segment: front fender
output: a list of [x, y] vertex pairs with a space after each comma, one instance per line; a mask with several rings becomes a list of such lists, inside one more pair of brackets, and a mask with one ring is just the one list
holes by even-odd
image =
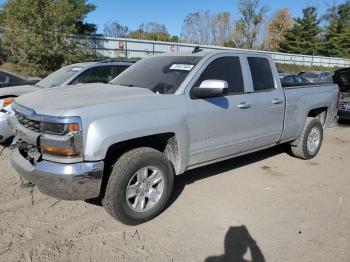
[[187, 121], [185, 116], [181, 111], [169, 110], [162, 110], [158, 111], [149, 111], [111, 116], [100, 118], [90, 122], [88, 126], [85, 141], [85, 146], [84, 159], [87, 161], [97, 161], [105, 158], [108, 150], [111, 146], [117, 143], [137, 138], [164, 133], [175, 133], [178, 145], [179, 152], [180, 170], [183, 172], [187, 164], [188, 158], [188, 147], [189, 135]]

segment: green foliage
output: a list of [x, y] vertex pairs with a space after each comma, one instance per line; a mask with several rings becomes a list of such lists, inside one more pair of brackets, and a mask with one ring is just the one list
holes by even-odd
[[145, 40], [164, 41], [170, 41], [171, 37], [165, 25], [154, 22], [148, 22], [150, 23], [145, 23], [141, 24], [137, 30], [133, 31], [131, 31], [128, 35], [129, 38], [141, 39]]
[[171, 36], [168, 31], [165, 25], [154, 22], [142, 23], [136, 30], [130, 31], [128, 27], [119, 23], [118, 21], [113, 21], [115, 22], [106, 23], [104, 27], [103, 34], [105, 36], [111, 37], [130, 38], [145, 40], [164, 41], [178, 42], [179, 40], [178, 36]]
[[322, 30], [320, 26], [321, 21], [317, 13], [317, 9], [314, 7], [308, 7], [303, 10], [303, 18], [296, 18], [294, 24], [291, 29], [287, 31], [285, 35], [285, 39], [280, 43], [279, 51], [290, 53], [311, 55], [315, 54], [320, 54], [321, 48], [321, 34]]
[[350, 0], [344, 4], [335, 5], [327, 11], [326, 16], [325, 15], [328, 25], [325, 30], [325, 37], [322, 50], [322, 54], [327, 56], [344, 57], [350, 57]]
[[225, 41], [223, 45], [224, 47], [235, 48], [237, 47], [235, 42], [231, 40], [227, 41]]
[[285, 64], [277, 63], [276, 65], [278, 69], [283, 71], [289, 74], [297, 74], [300, 72], [319, 71], [328, 71], [333, 72], [339, 68], [333, 67], [314, 66], [305, 66], [293, 64]]
[[32, 69], [32, 71], [40, 75], [44, 75], [61, 67], [62, 65], [74, 62], [83, 58], [90, 53], [89, 41], [83, 37], [77, 37], [77, 33], [93, 33], [96, 28], [90, 24], [84, 24], [83, 21], [87, 13], [95, 9], [94, 5], [86, 4], [86, 0], [8, 0], [3, 7], [3, 20], [2, 25], [5, 31], [2, 40], [3, 47], [8, 50], [10, 62], [17, 63]]

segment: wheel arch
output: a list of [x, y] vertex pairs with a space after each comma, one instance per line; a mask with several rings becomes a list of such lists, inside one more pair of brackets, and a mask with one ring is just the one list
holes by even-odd
[[113, 166], [116, 161], [125, 153], [136, 148], [145, 147], [152, 148], [164, 154], [166, 158], [170, 161], [174, 170], [175, 174], [181, 174], [181, 154], [179, 150], [179, 146], [177, 138], [175, 133], [171, 132], [166, 132], [168, 133], [163, 133], [140, 137], [127, 140], [113, 144], [108, 148], [107, 153], [105, 159], [105, 170], [102, 183], [101, 192], [102, 196], [106, 186]]

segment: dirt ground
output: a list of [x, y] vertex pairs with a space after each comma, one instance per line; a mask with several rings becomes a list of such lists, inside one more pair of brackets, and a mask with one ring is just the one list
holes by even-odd
[[178, 177], [171, 204], [159, 217], [145, 224], [133, 227], [123, 225], [109, 217], [101, 206], [81, 201], [74, 202], [62, 201], [42, 195], [37, 189], [21, 188], [18, 176], [9, 163], [9, 149], [4, 149], [0, 158], [0, 261], [179, 261], [260, 261], [350, 261], [350, 171], [349, 167], [350, 153], [350, 123], [343, 123], [337, 127], [327, 130], [323, 147], [319, 155], [311, 161], [304, 161], [292, 158], [280, 147], [253, 154], [195, 170]]

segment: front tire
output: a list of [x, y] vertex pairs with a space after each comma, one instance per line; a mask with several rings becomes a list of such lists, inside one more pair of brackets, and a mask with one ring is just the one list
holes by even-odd
[[307, 160], [314, 158], [318, 153], [321, 147], [323, 140], [323, 127], [319, 119], [315, 118], [307, 118], [307, 120], [304, 128], [296, 146], [291, 145], [291, 150], [293, 155], [298, 158], [302, 159]]
[[151, 220], [163, 211], [170, 197], [172, 191], [174, 180], [174, 173], [172, 165], [168, 159], [160, 152], [151, 148], [137, 148], [126, 153], [120, 157], [113, 167], [106, 189], [105, 195], [102, 201], [104, 208], [112, 217], [125, 224], [132, 225], [136, 225]]

